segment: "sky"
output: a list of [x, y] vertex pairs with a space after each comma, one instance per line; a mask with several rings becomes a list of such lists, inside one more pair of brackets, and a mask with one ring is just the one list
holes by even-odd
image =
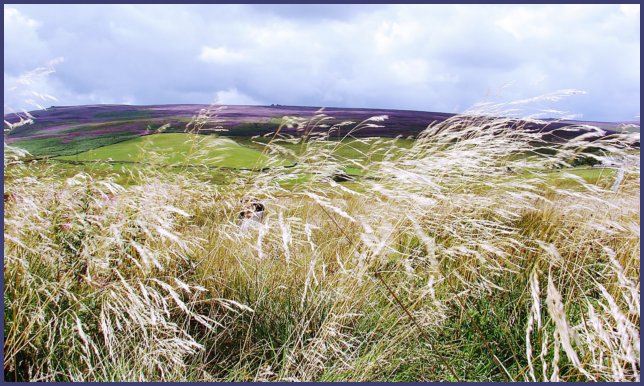
[[203, 103], [385, 108], [460, 113], [482, 103], [533, 101], [511, 105], [550, 116], [603, 121], [640, 120], [640, 5], [4, 5], [4, 109], [5, 113], [55, 105]]

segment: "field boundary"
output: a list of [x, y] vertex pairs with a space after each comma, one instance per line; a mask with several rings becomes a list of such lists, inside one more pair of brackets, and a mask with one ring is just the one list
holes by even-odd
[[185, 167], [194, 168], [198, 168], [218, 170], [229, 170], [233, 171], [237, 170], [254, 171], [263, 172], [278, 168], [294, 168], [298, 163], [296, 162], [290, 165], [272, 167], [258, 168], [238, 168], [219, 166], [188, 164], [165, 164], [149, 162], [125, 161], [103, 160], [77, 161], [79, 160], [66, 160], [55, 158], [42, 158], [40, 159], [32, 159], [29, 161], [40, 161], [44, 160], [77, 165], [92, 164], [104, 163], [113, 164], [132, 164], [150, 166], [168, 167], [177, 168]]

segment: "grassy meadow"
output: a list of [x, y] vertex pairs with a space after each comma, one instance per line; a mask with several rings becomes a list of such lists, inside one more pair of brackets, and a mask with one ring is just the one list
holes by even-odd
[[[639, 151], [632, 150], [633, 134], [591, 138], [593, 134], [553, 146], [547, 154], [534, 148], [541, 135], [501, 118], [457, 116], [429, 127], [417, 138], [335, 138], [323, 135], [286, 136], [278, 131], [259, 137], [231, 138], [199, 135], [197, 131], [154, 134], [47, 159], [21, 162], [22, 152], [5, 147], [4, 300], [4, 377], [11, 381], [640, 381], [640, 186]], [[260, 226], [242, 232], [238, 224], [240, 210], [247, 199], [262, 201], [267, 212]], [[617, 168], [577, 167], [575, 162], [582, 155], [599, 160], [608, 155], [624, 161]], [[360, 124], [382, 124], [378, 117]]]
[[149, 163], [163, 165], [185, 165], [223, 167], [242, 169], [247, 168], [260, 169], [273, 166], [284, 166], [290, 164], [285, 160], [275, 160], [255, 150], [240, 145], [233, 140], [214, 136], [183, 133], [160, 133], [145, 136], [89, 150], [78, 154], [60, 157], [58, 159], [83, 162], [108, 160], [118, 162]]

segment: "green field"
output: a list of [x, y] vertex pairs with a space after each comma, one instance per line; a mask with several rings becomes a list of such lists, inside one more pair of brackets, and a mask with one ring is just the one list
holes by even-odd
[[32, 157], [45, 157], [71, 155], [104, 146], [110, 145], [120, 141], [136, 138], [139, 135], [130, 133], [118, 133], [115, 134], [87, 137], [79, 136], [71, 139], [67, 142], [62, 142], [61, 138], [55, 137], [39, 138], [16, 141], [11, 145], [25, 150], [29, 152]]
[[[318, 141], [296, 141], [285, 139], [273, 139], [269, 137], [237, 137], [233, 139], [209, 135], [200, 135], [185, 133], [158, 133], [114, 143], [108, 138], [88, 138], [80, 137], [75, 141], [67, 143], [62, 156], [55, 156], [61, 153], [60, 144], [53, 148], [47, 146], [54, 139], [39, 139], [24, 141], [15, 144], [39, 155], [54, 156], [54, 160], [78, 162], [83, 164], [69, 168], [71, 173], [75, 170], [84, 170], [90, 174], [110, 172], [120, 176], [119, 181], [128, 184], [131, 172], [140, 169], [139, 164], [182, 167], [176, 173], [185, 173], [185, 167], [202, 166], [233, 169], [259, 169], [278, 166], [293, 166], [298, 158], [319, 158], [335, 162], [342, 166], [337, 170], [354, 177], [368, 176], [369, 166], [387, 159], [396, 160], [415, 145], [413, 139], [373, 138], [347, 138], [340, 140], [330, 139]], [[577, 185], [578, 181], [562, 176], [567, 172], [577, 175], [592, 184], [611, 184], [615, 173], [613, 169], [599, 168], [571, 168], [554, 170], [548, 174], [548, 185], [555, 186], [567, 185], [572, 186]], [[285, 175], [281, 185], [291, 187], [295, 181], [310, 180], [308, 176], [291, 176]], [[221, 181], [226, 177], [224, 171], [210, 171], [207, 178]], [[533, 178], [534, 174], [527, 172], [517, 174], [517, 178]]]
[[[83, 162], [108, 161], [119, 163], [143, 163], [163, 165], [205, 166], [238, 169], [259, 169], [267, 167], [294, 165], [293, 159], [306, 154], [315, 154], [321, 157], [332, 158], [343, 165], [343, 171], [349, 175], [360, 176], [365, 175], [365, 168], [373, 162], [378, 162], [388, 157], [395, 158], [401, 154], [400, 150], [412, 147], [415, 141], [408, 139], [374, 138], [299, 142], [295, 143], [278, 139], [273, 141], [269, 138], [262, 137], [254, 139], [246, 137], [237, 137], [233, 139], [222, 137], [181, 133], [164, 133], [144, 136], [112, 144], [104, 145], [89, 141], [70, 143], [66, 152], [75, 154], [59, 156], [54, 158], [58, 160]], [[47, 148], [40, 149], [39, 139], [19, 144], [28, 149], [38, 147], [38, 153], [47, 155]], [[93, 143], [95, 148], [88, 149]], [[78, 152], [79, 148], [85, 151]]]
[[76, 155], [57, 157], [62, 160], [87, 162], [88, 161], [102, 161], [148, 163], [154, 164], [204, 166], [236, 168], [261, 168], [279, 166], [287, 166], [293, 163], [285, 159], [270, 157], [256, 150], [245, 147], [230, 139], [219, 137], [180, 133], [166, 133], [149, 135], [83, 152]]

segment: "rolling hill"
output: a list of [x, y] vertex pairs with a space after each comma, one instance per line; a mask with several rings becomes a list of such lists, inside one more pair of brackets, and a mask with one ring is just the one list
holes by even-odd
[[[4, 115], [5, 127], [10, 126], [11, 130], [5, 136], [5, 143], [20, 145], [36, 156], [49, 155], [71, 155], [157, 132], [161, 129], [166, 132], [185, 132], [187, 126], [198, 116], [205, 118], [199, 128], [199, 133], [216, 133], [231, 137], [247, 137], [274, 132], [283, 122], [283, 117], [305, 120], [315, 116], [320, 110], [314, 107], [286, 106], [277, 105], [267, 106], [227, 106], [219, 108], [197, 104], [151, 105], [146, 106], [118, 105], [55, 106], [46, 109], [27, 113]], [[385, 120], [376, 124], [366, 125], [351, 134], [356, 137], [414, 137], [432, 123], [441, 122], [455, 115], [447, 113], [385, 109], [325, 108], [322, 112], [324, 116], [317, 126], [299, 127], [295, 125], [284, 126], [280, 131], [285, 134], [299, 135], [306, 131], [326, 131], [332, 125], [347, 121], [358, 123], [375, 116], [386, 116]], [[547, 121], [525, 123], [530, 129], [547, 131], [552, 141], [559, 141], [584, 133], [585, 129], [581, 125], [592, 125], [605, 130], [607, 135], [624, 129], [625, 123], [618, 123], [545, 120]], [[332, 135], [340, 137], [346, 134], [353, 125], [338, 127]], [[29, 120], [29, 124], [15, 125], [22, 120]]]

